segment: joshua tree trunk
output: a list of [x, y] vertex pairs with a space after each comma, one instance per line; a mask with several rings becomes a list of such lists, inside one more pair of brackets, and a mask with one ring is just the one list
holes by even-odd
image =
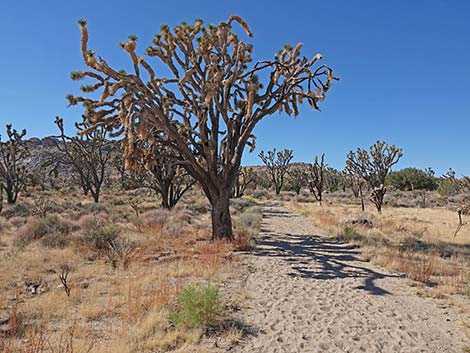
[[210, 202], [212, 207], [211, 213], [212, 223], [212, 240], [221, 239], [230, 240], [230, 241], [234, 239], [232, 228], [232, 224], [231, 219], [229, 205], [229, 198], [230, 194], [226, 192], [222, 192], [220, 193], [215, 193], [209, 197]]
[[99, 202], [100, 190], [99, 188], [94, 191], [90, 189], [90, 191], [92, 195], [94, 202], [97, 203]]
[[0, 182], [0, 213], [2, 212], [3, 208], [3, 184], [4, 183]]
[[165, 209], [171, 209], [175, 206], [176, 202], [175, 202], [173, 193], [171, 187], [170, 183], [166, 182], [165, 181], [161, 187], [161, 189], [157, 194], [159, 193], [162, 199], [161, 206]]
[[363, 213], [365, 210], [364, 198], [362, 188], [362, 184], [360, 184], [358, 190], [358, 192], [360, 196], [361, 202], [361, 207]]
[[168, 190], [165, 188], [164, 187], [161, 191], [161, 197], [162, 199], [161, 204], [162, 208], [167, 209], [171, 209], [170, 202], [171, 202], [169, 196]]
[[11, 182], [10, 183], [8, 179], [4, 188], [4, 189], [7, 196], [7, 200], [8, 204], [15, 204], [17, 199], [17, 195], [18, 193], [15, 189]]
[[383, 202], [386, 191], [386, 188], [382, 186], [378, 188], [376, 188], [374, 189], [371, 195], [371, 200], [375, 205], [377, 209], [378, 212], [381, 213], [382, 209]]

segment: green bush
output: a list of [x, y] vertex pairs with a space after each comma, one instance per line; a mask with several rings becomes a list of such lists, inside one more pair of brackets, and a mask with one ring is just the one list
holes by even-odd
[[428, 191], [436, 190], [438, 186], [437, 178], [423, 170], [415, 168], [405, 168], [398, 171], [392, 172], [387, 176], [386, 183], [401, 191], [424, 190], [430, 190]]
[[342, 239], [349, 242], [350, 241], [358, 241], [362, 240], [363, 237], [358, 233], [357, 233], [355, 229], [351, 227], [344, 227], [341, 236]]
[[441, 179], [439, 183], [439, 186], [437, 190], [437, 191], [441, 197], [442, 196], [446, 197], [456, 195], [459, 191], [459, 185], [455, 180], [449, 179]]
[[109, 223], [106, 223], [100, 219], [95, 219], [89, 223], [83, 231], [81, 236], [81, 240], [85, 245], [94, 250], [100, 253], [107, 251], [110, 245], [111, 244], [116, 241], [119, 235], [119, 228], [113, 224]]
[[176, 326], [182, 326], [188, 328], [195, 328], [206, 327], [215, 325], [223, 313], [223, 308], [220, 302], [219, 295], [219, 291], [216, 286], [209, 284], [205, 285], [197, 284], [191, 284], [184, 287], [179, 295], [177, 307], [170, 315], [170, 321]]

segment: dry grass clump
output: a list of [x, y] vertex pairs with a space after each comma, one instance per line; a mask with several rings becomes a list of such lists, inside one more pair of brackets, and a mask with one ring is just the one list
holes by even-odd
[[235, 234], [235, 249], [245, 251], [255, 249], [255, 242], [254, 237], [259, 233], [261, 225], [262, 216], [262, 212], [253, 199], [234, 199], [231, 204], [233, 211], [233, 219]]
[[239, 217], [235, 222], [235, 249], [243, 251], [253, 250], [256, 245], [254, 238], [259, 232], [261, 220], [261, 213], [255, 212], [250, 212], [245, 216]]

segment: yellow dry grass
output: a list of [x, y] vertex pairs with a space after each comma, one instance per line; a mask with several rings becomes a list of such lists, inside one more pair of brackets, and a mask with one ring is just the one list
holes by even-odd
[[[133, 254], [128, 269], [119, 266], [114, 270], [105, 257], [95, 257], [74, 241], [62, 249], [47, 248], [38, 242], [34, 242], [22, 248], [15, 245], [17, 227], [3, 228], [0, 237], [2, 244], [0, 248], [0, 320], [9, 319], [7, 337], [0, 335], [0, 350], [11, 352], [26, 350], [28, 344], [45, 342], [59, 348], [65, 338], [74, 346], [74, 352], [85, 352], [92, 346], [92, 352], [113, 352], [196, 351], [202, 335], [201, 329], [173, 328], [168, 318], [181, 288], [188, 282], [205, 282], [218, 283], [231, 276], [233, 266], [231, 254], [232, 246], [224, 242], [211, 242], [207, 214], [201, 214], [185, 223], [184, 234], [177, 236], [163, 235], [161, 225], [136, 226], [132, 210], [125, 200], [113, 206], [113, 197], [108, 195], [95, 212], [108, 220], [118, 218], [124, 237], [138, 242], [137, 251]], [[72, 292], [67, 296], [59, 278], [60, 270], [65, 263], [72, 267], [68, 281]], [[80, 233], [80, 216], [67, 209], [62, 215], [64, 219], [69, 219], [75, 228], [72, 238]], [[31, 294], [25, 287], [25, 283], [40, 283], [38, 294]], [[68, 197], [60, 198], [56, 196], [56, 203], [72, 202]], [[155, 207], [155, 201], [151, 199], [142, 205]], [[227, 337], [234, 337], [237, 333], [229, 332]], [[81, 205], [87, 205], [89, 201], [83, 201]], [[70, 333], [73, 326], [72, 338]]]
[[371, 206], [363, 213], [359, 205], [343, 204], [327, 204], [323, 206], [319, 206], [313, 203], [303, 203], [293, 202], [288, 204], [291, 209], [308, 217], [318, 226], [324, 228], [335, 227], [351, 219], [363, 216], [368, 219], [374, 224], [374, 228], [381, 231], [383, 235], [396, 240], [398, 236], [414, 235], [425, 241], [438, 243], [440, 241], [455, 244], [470, 245], [470, 225], [467, 227], [463, 227], [456, 237], [453, 236], [458, 223], [458, 218], [456, 212], [443, 208], [406, 208], [384, 207], [382, 214], [377, 213]]

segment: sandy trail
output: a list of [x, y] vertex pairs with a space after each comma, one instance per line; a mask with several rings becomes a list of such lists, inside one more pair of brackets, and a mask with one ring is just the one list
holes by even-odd
[[262, 232], [257, 240], [257, 251], [244, 256], [243, 264], [250, 273], [246, 279], [245, 286], [250, 298], [240, 318], [254, 332], [230, 351], [239, 352], [365, 352], [442, 353], [461, 352], [465, 337], [460, 327], [462, 319], [454, 308], [439, 305], [431, 299], [420, 298], [404, 279], [389, 273], [360, 259], [358, 250], [353, 246], [341, 243], [332, 238], [324, 236], [306, 220], [289, 212], [280, 206], [265, 206]]

